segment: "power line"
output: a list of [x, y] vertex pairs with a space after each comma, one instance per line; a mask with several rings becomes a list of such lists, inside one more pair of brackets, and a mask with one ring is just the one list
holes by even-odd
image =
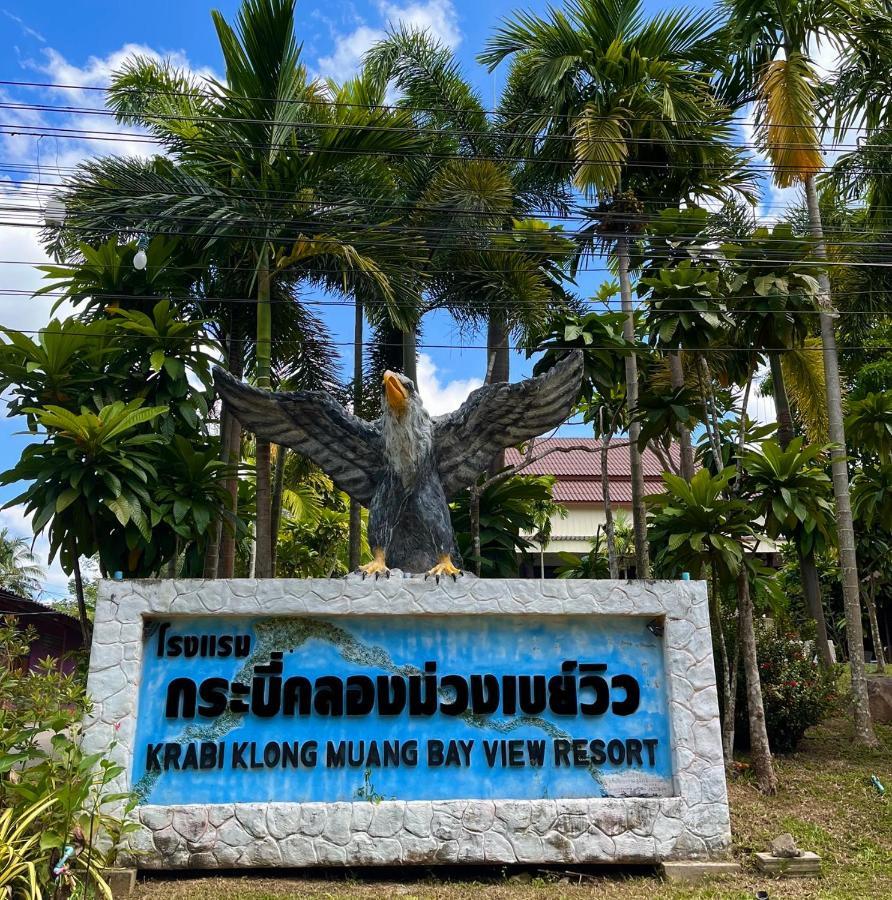
[[[549, 343], [547, 347], [532, 348], [520, 343], [510, 343], [494, 345], [438, 343], [424, 341], [418, 345], [421, 350], [436, 349], [468, 351], [473, 350], [487, 351], [500, 350], [529, 354], [533, 354], [547, 351], [566, 352], [577, 350], [590, 351], [599, 350], [621, 352], [624, 348], [609, 344], [593, 344], [582, 347], [567, 343]], [[756, 356], [769, 352], [807, 352], [822, 353], [830, 352], [822, 346], [810, 347], [746, 347], [727, 345], [714, 345], [687, 351], [700, 354], [737, 352]], [[847, 352], [861, 351], [878, 352], [892, 352], [892, 345], [861, 345], [839, 345], [836, 350]], [[134, 333], [127, 337], [162, 342], [187, 341], [196, 346], [212, 341], [197, 341], [190, 337], [170, 336], [159, 339], [153, 336]], [[634, 349], [639, 355], [647, 352], [663, 354], [676, 348], [647, 344], [637, 344]], [[400, 342], [377, 341], [363, 341], [361, 346], [365, 348], [383, 347], [400, 348], [404, 345]], [[278, 339], [274, 337], [271, 342], [301, 346], [304, 342], [300, 339]], [[355, 348], [354, 341], [326, 341], [328, 345]], [[85, 333], [76, 336], [107, 341], [108, 335]], [[228, 341], [248, 345], [256, 343], [253, 338], [232, 338]], [[40, 335], [47, 329], [35, 330], [17, 329], [18, 334]]]
[[[204, 141], [204, 145], [222, 150], [249, 147], [253, 150], [269, 151], [276, 150], [290, 150], [298, 154], [315, 155], [345, 155], [349, 157], [414, 158], [422, 152], [425, 158], [441, 161], [468, 161], [469, 157], [460, 153], [434, 152], [419, 149], [405, 150], [382, 150], [327, 147], [303, 147], [288, 143], [261, 144], [234, 140]], [[35, 138], [52, 137], [71, 140], [148, 144], [161, 147], [169, 146], [170, 142], [137, 133], [121, 133], [109, 131], [0, 123], [0, 134]], [[623, 164], [624, 169], [634, 168], [682, 171], [727, 171], [728, 165], [722, 162], [694, 164], [663, 162], [659, 164], [643, 160], [626, 160]], [[508, 162], [542, 162], [538, 157], [519, 154], [501, 153], [492, 155], [476, 154], [472, 157], [475, 161]], [[747, 171], [773, 173], [778, 169], [770, 163], [750, 163], [742, 167]], [[615, 164], [615, 160], [609, 157], [599, 158], [586, 157], [585, 163]], [[812, 172], [829, 172], [833, 170], [832, 164], [813, 168]], [[892, 175], [892, 170], [872, 170], [873, 175]]]
[[[321, 194], [311, 200], [266, 198], [260, 193], [227, 193], [218, 197], [222, 201], [263, 199], [263, 205], [282, 210], [323, 208], [327, 214], [333, 211], [352, 212], [358, 206], [380, 209], [387, 213], [405, 212], [410, 214], [428, 212], [451, 218], [476, 220], [513, 219], [522, 222], [534, 218], [560, 223], [568, 222], [590, 224], [612, 216], [609, 211], [597, 215], [595, 210], [585, 204], [571, 203], [568, 212], [554, 212], [543, 209], [519, 209], [515, 211], [485, 212], [419, 203], [402, 202], [347, 193], [331, 197]], [[113, 189], [103, 189], [104, 194], [118, 198], [123, 205], [128, 201], [135, 203], [150, 196], [155, 204], [165, 197], [176, 199], [215, 197], [210, 193], [179, 191], [150, 192], [140, 195]], [[685, 209], [672, 204], [658, 214], [623, 214], [616, 218], [628, 224], [649, 224], [655, 221], [686, 223]], [[525, 232], [521, 227], [515, 231], [492, 227], [468, 229], [474, 234], [509, 236], [513, 234], [528, 235], [531, 239], [572, 238], [579, 234], [573, 231]], [[34, 200], [39, 204], [43, 196], [57, 197], [59, 192], [29, 188], [5, 195], [6, 200]], [[724, 239], [724, 243], [789, 243], [792, 238], [784, 237], [743, 235]], [[316, 224], [319, 220], [302, 220], [290, 215], [287, 219], [249, 217], [240, 219], [240, 223], [283, 225], [310, 221]], [[45, 215], [45, 208], [14, 202], [0, 205], [2, 209], [41, 217]], [[162, 221], [173, 220], [205, 221], [204, 217], [178, 213], [150, 213], [142, 216]], [[826, 227], [824, 235], [877, 235], [876, 230]], [[409, 231], [429, 231], [432, 225], [405, 223], [388, 226]], [[795, 235], [792, 239], [807, 244], [814, 241], [809, 235]], [[378, 223], [362, 223], [355, 227], [380, 228]], [[882, 241], [861, 242], [863, 246], [882, 246]], [[677, 215], [666, 215], [667, 211], [677, 209]], [[34, 181], [15, 184], [36, 185]], [[854, 246], [854, 242], [847, 242], [844, 246]], [[110, 212], [109, 217], [123, 214]], [[439, 230], [452, 231], [440, 225]]]
[[[806, 268], [826, 269], [831, 267], [892, 269], [892, 262], [880, 261], [789, 258], [775, 257], [768, 255], [764, 259], [748, 258], [743, 259], [748, 268], [769, 270], [775, 265], [795, 265]], [[454, 249], [470, 252], [477, 251], [493, 254], [536, 254], [536, 250], [529, 248], [497, 247], [473, 245], [457, 245]], [[215, 236], [215, 240], [225, 239], [230, 240], [266, 239], [263, 235], [224, 234]], [[669, 250], [649, 253], [648, 260], [677, 260], [677, 256]], [[15, 222], [0, 220], [0, 226], [31, 228], [43, 228], [40, 224]], [[422, 276], [433, 273], [455, 274], [455, 266], [444, 269], [426, 269], [421, 266], [418, 273]], [[200, 233], [164, 230], [165, 236], [205, 237]], [[284, 243], [306, 239], [312, 241], [312, 237], [299, 233], [290, 238], [284, 237], [279, 239]], [[500, 273], [500, 269], [468, 267], [468, 271], [476, 273]], [[308, 270], [308, 277], [315, 272], [333, 272], [341, 275], [346, 274], [345, 269], [326, 270], [321, 268]], [[594, 267], [590, 266], [585, 271], [614, 272], [609, 266]], [[351, 242], [339, 240], [327, 240], [334, 246], [352, 246]], [[690, 248], [707, 256], [714, 252], [714, 248]], [[414, 244], [404, 244], [403, 249], [407, 252], [417, 246]], [[398, 244], [390, 244], [394, 249]], [[287, 273], [288, 268], [281, 270]]]
[[[460, 139], [479, 137], [494, 140], [505, 138], [530, 139], [529, 133], [509, 131], [494, 127], [488, 130], [479, 130], [420, 125], [408, 126], [311, 120], [282, 120], [271, 118], [255, 118], [212, 114], [198, 115], [152, 112], [142, 117], [149, 121], [196, 123], [220, 123], [258, 125], [266, 127], [286, 126], [298, 129], [337, 130], [355, 132], [377, 132], [440, 136], [453, 135]], [[78, 116], [95, 116], [125, 118], [114, 110], [103, 107], [60, 106], [51, 104], [6, 101], [0, 103], [0, 108], [14, 111], [47, 112]], [[892, 147], [877, 144], [853, 143], [822, 143], [816, 146], [823, 152], [859, 151], [872, 149], [892, 153]], [[741, 150], [752, 149], [749, 143], [721, 142], [695, 138], [676, 138], [672, 140], [673, 146], [714, 146], [719, 143], [723, 146]], [[548, 135], [550, 140], [574, 145], [576, 138], [572, 135]], [[623, 143], [651, 145], [653, 140], [642, 137], [625, 137]], [[785, 143], [772, 143], [772, 147], [797, 149], [803, 146], [801, 141]], [[650, 122], [652, 118], [631, 116], [625, 120], [631, 122]], [[395, 109], [404, 112], [419, 111], [418, 107], [402, 106]], [[614, 143], [609, 139], [592, 138], [589, 143]], [[345, 105], [337, 101], [326, 104], [335, 108]], [[756, 123], [733, 120], [738, 124], [754, 125]], [[178, 136], [171, 135], [170, 142], [178, 143]], [[204, 139], [199, 136], [195, 139], [200, 142]], [[724, 120], [717, 120], [718, 124], [724, 124]], [[363, 105], [363, 109], [375, 109]]]
[[[148, 294], [144, 295], [97, 291], [88, 295], [95, 300], [113, 303], [118, 301], [153, 302], [164, 300], [200, 305], [206, 303], [215, 304], [254, 305], [258, 302], [256, 297], [230, 297], [207, 295], [178, 296], [167, 294]], [[661, 305], [657, 311], [661, 313], [682, 314], [719, 313], [732, 315], [751, 316], [767, 313], [776, 313], [791, 316], [816, 316], [820, 311], [817, 307], [809, 310], [791, 309], [782, 306], [754, 309], [737, 309], [732, 306], [711, 306], [702, 311], [689, 308], [670, 308]], [[324, 300], [301, 298], [271, 298], [268, 302], [272, 305], [293, 305], [311, 307], [355, 308], [360, 302], [346, 297], [341, 300]], [[27, 297], [35, 299], [72, 299], [70, 293], [48, 291], [38, 294], [31, 290], [0, 287], [0, 300]], [[508, 301], [481, 301], [481, 309], [515, 309], [527, 306], [534, 308], [542, 307], [547, 304], [520, 298]], [[889, 309], [875, 310], [836, 310], [835, 315], [846, 316], [862, 315], [881, 316], [892, 311], [891, 305]], [[401, 305], [395, 302], [371, 298], [361, 302], [362, 307], [386, 309]], [[573, 306], [584, 306], [587, 312], [596, 311], [604, 305], [610, 310], [611, 302], [584, 300], [574, 302]], [[742, 295], [730, 295], [725, 299], [728, 304], [746, 300], [765, 300], [764, 295], [746, 294]], [[635, 300], [638, 310], [651, 310], [657, 301], [644, 297]], [[845, 292], [845, 296], [886, 295], [883, 291], [862, 290]], [[706, 298], [701, 295], [689, 296], [673, 296], [673, 301], [692, 301], [703, 302]], [[77, 294], [80, 300], [84, 299], [86, 292]], [[441, 303], [436, 308], [442, 308], [445, 304]], [[434, 311], [426, 307], [425, 312]]]
[[[544, 232], [526, 231], [522, 228], [508, 229], [492, 226], [469, 228], [459, 233], [462, 242], [448, 244], [449, 249], [485, 252], [515, 252], [523, 254], [570, 258], [570, 247], [562, 251], [548, 243], [558, 239], [573, 241], [588, 236], [586, 228]], [[352, 223], [328, 222], [323, 219], [294, 217], [284, 218], [240, 217], [237, 223], [238, 227], [279, 228], [287, 226], [297, 228], [345, 227], [350, 231], [384, 233], [412, 238], [432, 235], [453, 236], [457, 231], [449, 226], [423, 224], [367, 222]], [[729, 245], [754, 243], [758, 245], [788, 244], [796, 240], [806, 247], [815, 241], [810, 237], [743, 236], [739, 239], [723, 242]], [[199, 224], [208, 221], [206, 216], [181, 213], [154, 213], [149, 217], [159, 223], [158, 232], [165, 235], [164, 223], [171, 221], [176, 223]], [[47, 227], [43, 219], [44, 211], [39, 208], [0, 203], [0, 211], [38, 217], [38, 221], [10, 223], [24, 226]], [[864, 241], [828, 239], [825, 234], [825, 245], [830, 249], [854, 247], [867, 247], [879, 251], [892, 247], [891, 241]], [[353, 241], [297, 232], [293, 238], [265, 236], [265, 240], [287, 242], [301, 239], [339, 246], [351, 245]], [[685, 246], [690, 252], [715, 257], [720, 253], [722, 245], [707, 238], [707, 244], [699, 246], [692, 244]], [[505, 247], [473, 242], [474, 236], [484, 238], [501, 238], [518, 240], [518, 247]], [[678, 258], [676, 250], [651, 248], [648, 252], [649, 258]], [[94, 227], [70, 223], [63, 227], [73, 230], [94, 231]], [[783, 260], [768, 256], [765, 261], [795, 263], [799, 260]], [[616, 235], [605, 231], [600, 239], [610, 239]], [[757, 264], [763, 261], [745, 257], [743, 261]], [[209, 232], [197, 232], [196, 236], [208, 236]], [[527, 238], [529, 243], [524, 246], [520, 238]], [[128, 230], [149, 230], [130, 226]], [[233, 237], [233, 235], [214, 235], [214, 237]], [[122, 215], [114, 212], [109, 219]], [[626, 221], [636, 224], [631, 218]]]
[[[254, 101], [279, 104], [294, 104], [310, 107], [314, 106], [371, 110], [455, 113], [453, 108], [440, 106], [421, 106], [406, 104], [372, 104], [330, 99], [299, 98], [285, 99], [236, 94], [228, 95], [208, 90], [178, 91], [154, 89], [128, 89], [134, 96], [145, 95], [172, 97], [202, 97], [217, 101]], [[108, 93], [109, 87], [103, 86], [31, 81], [0, 80], [0, 86]], [[739, 117], [717, 117], [715, 124], [734, 123], [740, 125], [758, 126], [760, 123]], [[577, 117], [572, 114], [564, 114], [543, 110], [540, 114], [534, 111], [531, 115], [540, 115], [550, 119], [572, 121]], [[488, 116], [502, 116], [499, 110], [484, 108], [481, 104], [480, 112]], [[839, 131], [863, 131], [860, 125], [840, 126]], [[702, 120], [674, 119], [678, 123], [704, 125]], [[778, 124], [778, 128], [799, 128], [802, 126]], [[638, 121], [651, 121], [654, 119], [638, 117]], [[611, 117], [602, 116], [591, 118], [606, 119]], [[824, 130], [816, 123], [815, 130]], [[626, 121], [636, 121], [633, 116]]]
[[[48, 177], [64, 178], [61, 172], [75, 174], [82, 170], [82, 166], [71, 166], [29, 163], [0, 164], [0, 171], [17, 172], [28, 174], [37, 173], [41, 179]], [[228, 196], [241, 196], [249, 198], [258, 196], [274, 198], [293, 197], [293, 192], [275, 191], [266, 191], [262, 192], [242, 187], [238, 189], [241, 193], [226, 192]], [[29, 181], [23, 179], [6, 181], [7, 185], [18, 188], [19, 185], [34, 185], [53, 195], [58, 192], [53, 189], [69, 187], [65, 183], [49, 184], [42, 181]], [[652, 197], [645, 195], [636, 195], [637, 199], [650, 204], [663, 200], [663, 205], [656, 204], [658, 208], [681, 210], [678, 202], [664, 201], [664, 196]], [[788, 202], [772, 202], [768, 200], [760, 200], [757, 205], [761, 208], [768, 209], [789, 210], [790, 206]], [[847, 208], [856, 211], [868, 210], [868, 204], [858, 203]], [[574, 202], [569, 204], [571, 208], [588, 209], [592, 204]], [[354, 197], [365, 202], [371, 199], [363, 195], [338, 194], [337, 197]], [[194, 192], [174, 192], [170, 196], [203, 196]], [[870, 209], [885, 210], [892, 209], [892, 205], [869, 205]], [[542, 217], [554, 217], [546, 210], [540, 209]], [[541, 208], [530, 207], [526, 214]], [[323, 199], [329, 195], [321, 192], [318, 196]], [[565, 205], [561, 201], [558, 205]]]

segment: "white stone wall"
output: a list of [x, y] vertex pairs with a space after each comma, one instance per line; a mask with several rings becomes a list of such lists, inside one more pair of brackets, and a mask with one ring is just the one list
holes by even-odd
[[730, 845], [730, 829], [705, 584], [696, 582], [448, 579], [438, 583], [418, 577], [366, 581], [352, 577], [336, 580], [104, 581], [97, 604], [88, 688], [94, 704], [85, 739], [89, 752], [105, 751], [125, 769], [112, 790], [129, 791], [140, 673], [143, 617], [189, 615], [322, 615], [329, 617], [376, 615], [622, 614], [663, 617], [675, 797], [653, 799], [388, 801], [377, 802], [229, 804], [137, 807], [134, 815], [142, 827], [130, 836], [129, 860], [139, 867], [161, 869], [232, 867], [457, 863], [532, 863], [641, 862], [722, 856]]

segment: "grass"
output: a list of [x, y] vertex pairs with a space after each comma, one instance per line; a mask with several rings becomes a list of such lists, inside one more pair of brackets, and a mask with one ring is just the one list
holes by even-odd
[[[575, 868], [570, 872], [526, 870], [462, 871], [315, 872], [286, 877], [216, 877], [145, 880], [138, 889], [137, 900], [390, 900], [581, 900], [714, 900], [752, 900], [758, 889], [767, 891], [771, 899], [874, 900], [892, 897], [892, 727], [878, 727], [881, 746], [876, 751], [854, 748], [848, 720], [835, 718], [809, 732], [797, 753], [776, 760], [781, 789], [776, 797], [761, 796], [745, 768], [729, 782], [735, 857], [744, 865], [744, 874], [694, 887], [661, 883], [651, 870], [633, 871]], [[824, 859], [821, 879], [772, 879], [754, 871], [750, 861], [752, 852], [765, 849], [770, 839], [785, 831], [791, 832], [801, 847], [817, 852]], [[881, 798], [869, 779], [875, 773], [889, 792]]]

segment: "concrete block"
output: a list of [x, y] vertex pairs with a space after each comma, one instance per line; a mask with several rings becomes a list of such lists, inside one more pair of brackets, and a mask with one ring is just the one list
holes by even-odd
[[134, 868], [116, 868], [103, 871], [103, 875], [110, 888], [114, 900], [129, 897], [135, 889], [137, 870]]
[[797, 857], [775, 857], [769, 852], [759, 852], [755, 854], [756, 867], [767, 874], [778, 875], [789, 877], [818, 877], [821, 873], [821, 857], [812, 852], [804, 851]]
[[736, 875], [742, 871], [739, 863], [732, 861], [718, 861], [687, 860], [683, 861], [666, 861], [661, 864], [661, 873], [664, 879], [672, 882], [699, 883], [708, 878], [717, 876]]

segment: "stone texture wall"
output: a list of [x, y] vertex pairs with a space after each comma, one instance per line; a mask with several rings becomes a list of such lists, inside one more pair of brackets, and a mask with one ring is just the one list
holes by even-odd
[[663, 617], [675, 796], [656, 799], [390, 801], [341, 803], [295, 803], [139, 806], [134, 815], [142, 827], [130, 836], [129, 861], [142, 868], [168, 869], [185, 868], [449, 863], [641, 862], [722, 856], [731, 842], [705, 584], [694, 582], [484, 580], [468, 578], [438, 583], [417, 577], [367, 581], [351, 577], [343, 580], [268, 580], [103, 582], [98, 599], [88, 686], [95, 707], [85, 735], [88, 751], [106, 751], [125, 768], [113, 790], [129, 790], [141, 663], [143, 617], [189, 615], [322, 615], [329, 617], [375, 615], [622, 614]]

